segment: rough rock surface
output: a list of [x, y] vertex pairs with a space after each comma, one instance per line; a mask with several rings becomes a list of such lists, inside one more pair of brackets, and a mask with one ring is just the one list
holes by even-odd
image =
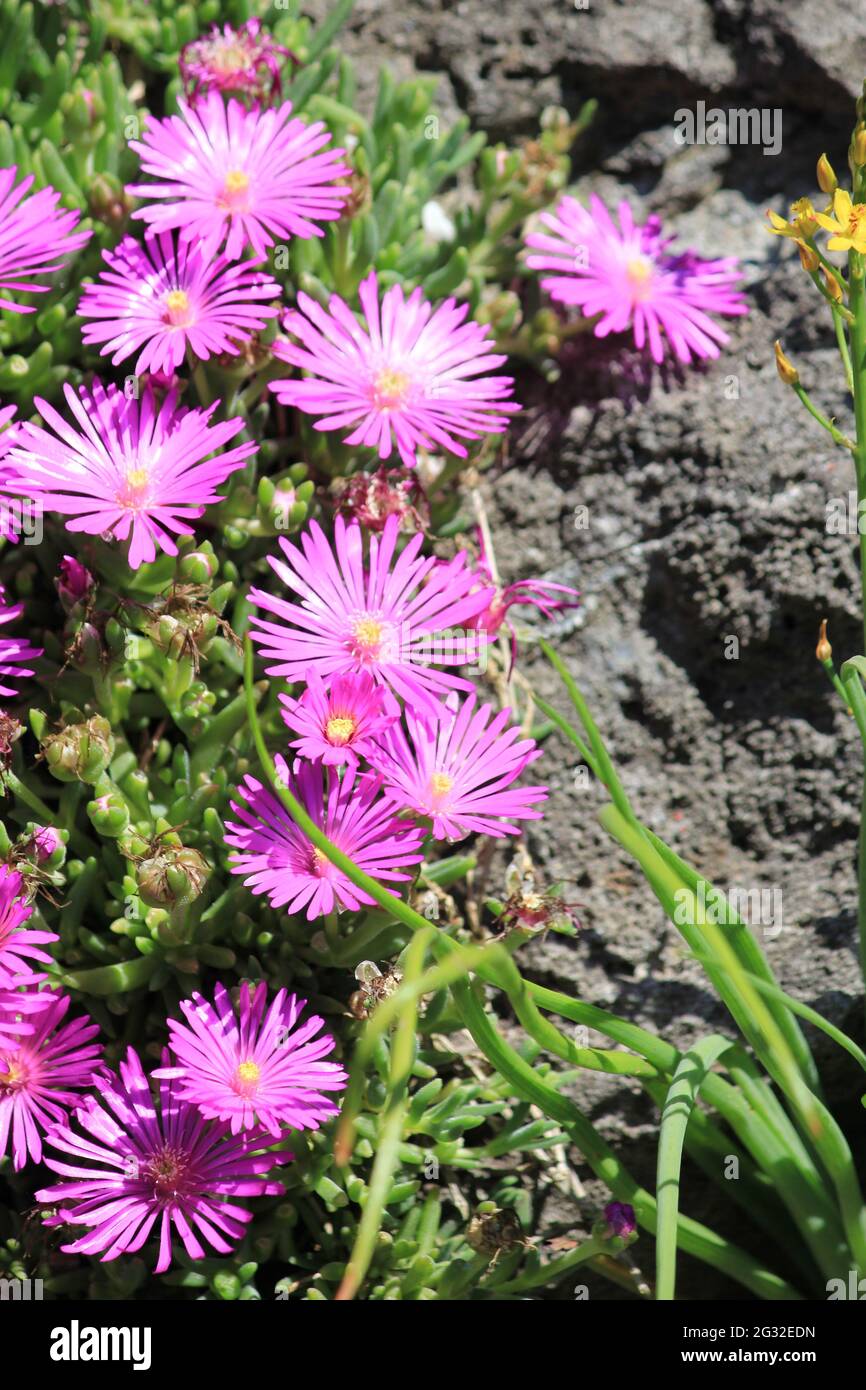
[[[844, 170], [854, 101], [866, 72], [866, 11], [835, 0], [589, 0], [586, 10], [559, 0], [508, 0], [493, 9], [477, 0], [406, 0], [397, 8], [359, 0], [349, 43], [371, 77], [377, 64], [439, 73], [443, 117], [459, 106], [496, 140], [530, 133], [544, 104], [558, 102], [575, 112], [588, 95], [601, 101], [597, 122], [580, 148], [576, 185], [654, 213], [704, 255], [741, 255], [753, 312], [732, 327], [729, 351], [707, 370], [648, 374], [624, 346], [576, 340], [553, 392], [536, 379], [521, 383], [528, 408], [506, 471], [483, 485], [505, 579], [538, 574], [580, 586], [584, 611], [561, 621], [561, 650], [583, 689], [636, 807], [648, 824], [722, 888], [780, 890], [783, 920], [765, 924], [764, 945], [785, 987], [858, 1035], [862, 1015], [855, 926], [855, 863], [860, 761], [856, 731], [813, 656], [819, 620], [827, 616], [837, 656], [861, 651], [855, 536], [827, 535], [824, 508], [854, 486], [850, 462], [779, 384], [771, 344], [779, 336], [826, 410], [849, 418], [830, 326], [790, 244], [765, 233], [762, 214], [814, 189], [814, 164], [823, 149]], [[542, 765], [554, 789], [547, 816], [528, 841], [548, 877], [574, 880], [583, 929], [577, 945], [553, 937], [526, 949], [523, 967], [684, 1044], [727, 1023], [722, 1010], [638, 874], [596, 823], [601, 794], [581, 777], [570, 749], [553, 737]], [[653, 1109], [638, 1090], [587, 1075], [576, 1095], [639, 1176], [652, 1187], [655, 1157]], [[703, 100], [710, 106], [779, 108], [784, 141], [776, 157], [752, 146], [679, 146], [674, 139], [674, 112]], [[692, 1168], [685, 1169], [682, 1208], [749, 1242], [749, 1228]], [[864, 1138], [857, 1077], [820, 1035], [815, 1045], [854, 1142]], [[701, 1266], [685, 1261], [680, 1296], [744, 1296]], [[527, 647], [524, 668], [543, 696], [566, 708], [555, 674]], [[577, 507], [588, 507], [589, 526], [575, 526]], [[593, 1296], [612, 1297], [610, 1285], [592, 1285]]]

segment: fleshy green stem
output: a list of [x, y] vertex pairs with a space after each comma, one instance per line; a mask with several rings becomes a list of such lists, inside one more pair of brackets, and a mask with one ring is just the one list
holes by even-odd
[[[850, 329], [852, 356], [854, 403], [857, 442], [854, 453], [857, 481], [858, 509], [858, 529], [860, 548], [861, 601], [864, 628], [863, 652], [866, 656], [866, 535], [860, 521], [866, 504], [866, 290], [864, 286], [864, 265], [862, 255], [852, 250], [849, 255], [849, 301], [854, 320]], [[858, 847], [858, 920], [860, 961], [863, 978], [866, 983], [866, 746], [864, 746], [863, 786]]]

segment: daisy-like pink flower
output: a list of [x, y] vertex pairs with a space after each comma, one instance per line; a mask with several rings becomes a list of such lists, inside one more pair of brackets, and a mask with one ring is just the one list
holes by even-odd
[[382, 796], [396, 808], [407, 809], [431, 819], [435, 838], [456, 841], [474, 833], [499, 837], [520, 832], [514, 821], [539, 819], [543, 813], [533, 808], [548, 797], [544, 786], [512, 787], [524, 769], [542, 754], [532, 739], [522, 738], [518, 726], [508, 726], [510, 710], [502, 710], [491, 719], [492, 706], [486, 703], [477, 709], [474, 693], [458, 707], [453, 697], [437, 722], [425, 720], [406, 708], [407, 736], [401, 725], [396, 725], [379, 740], [380, 753], [372, 760], [386, 779]]
[[92, 1040], [98, 1035], [99, 1027], [83, 1017], [63, 1023], [70, 1004], [70, 997], [48, 992], [46, 1004], [34, 1014], [32, 1033], [14, 1040], [0, 1037], [0, 1157], [4, 1156], [11, 1141], [14, 1168], [19, 1171], [28, 1160], [38, 1164], [42, 1158], [42, 1135], [55, 1124], [64, 1120], [68, 1109], [80, 1101], [79, 1092], [91, 1086], [101, 1061], [102, 1048]]
[[244, 427], [241, 417], [211, 425], [209, 421], [219, 402], [204, 410], [178, 410], [174, 391], [159, 405], [149, 385], [139, 401], [95, 380], [91, 391], [81, 386], [78, 397], [68, 384], [63, 391], [79, 429], [72, 427], [45, 401], [36, 396], [34, 404], [54, 434], [28, 423], [21, 426], [18, 441], [9, 458], [10, 476], [5, 483], [6, 490], [34, 497], [46, 509], [67, 516], [67, 530], [130, 540], [129, 563], [132, 570], [154, 559], [158, 548], [173, 556], [178, 549], [170, 534], [193, 535], [189, 521], [202, 515], [206, 506], [222, 499], [215, 489], [257, 449], [252, 441], [213, 456]]
[[418, 288], [406, 299], [400, 285], [385, 290], [380, 307], [376, 272], [371, 271], [358, 290], [366, 325], [360, 325], [347, 304], [336, 294], [330, 298], [328, 312], [302, 291], [298, 296], [299, 309], [286, 312], [282, 326], [300, 345], [278, 339], [273, 346], [274, 356], [310, 373], [305, 378], [278, 380], [269, 384], [282, 403], [319, 417], [314, 428], [324, 431], [352, 428], [344, 443], [376, 449], [381, 459], [390, 458], [394, 445], [407, 467], [417, 463], [417, 449], [442, 449], [463, 458], [468, 452], [461, 440], [474, 440], [506, 430], [509, 416], [521, 407], [510, 399], [513, 378], [486, 374], [504, 364], [506, 357], [493, 352], [488, 328], [466, 318], [469, 306], [449, 299], [434, 308]]
[[528, 235], [526, 244], [536, 252], [527, 257], [529, 267], [549, 272], [541, 283], [556, 301], [579, 307], [586, 318], [598, 318], [593, 334], [600, 338], [632, 328], [637, 349], [647, 346], [655, 363], [664, 359], [664, 334], [680, 362], [717, 357], [728, 336], [709, 315], [737, 316], [749, 312], [741, 294], [733, 287], [742, 276], [736, 258], [705, 260], [690, 251], [675, 256], [669, 249], [672, 239], [662, 237], [660, 220], [654, 215], [642, 226], [635, 225], [628, 202], [620, 202], [618, 226], [598, 197], [592, 194], [589, 209], [566, 195], [552, 213], [542, 213], [540, 220], [548, 230]]
[[435, 713], [440, 698], [451, 689], [472, 690], [471, 682], [448, 671], [433, 669], [432, 662], [448, 667], [474, 662], [486, 635], [460, 631], [495, 598], [495, 588], [475, 588], [477, 581], [462, 551], [448, 563], [418, 556], [424, 538], [417, 533], [395, 557], [401, 518], [391, 514], [380, 537], [370, 537], [368, 565], [364, 565], [361, 529], [356, 522], [348, 526], [338, 515], [334, 529], [334, 551], [316, 522], [301, 537], [301, 550], [282, 537], [279, 543], [286, 560], [268, 556], [273, 571], [301, 602], [289, 602], [253, 587], [249, 593], [252, 604], [280, 619], [276, 623], [252, 614], [250, 635], [270, 664], [266, 672], [292, 680], [306, 680], [313, 669], [327, 682], [335, 675], [364, 671], [405, 700]]
[[281, 92], [281, 61], [287, 57], [298, 61], [289, 49], [281, 45], [262, 27], [259, 19], [253, 17], [237, 28], [225, 23], [221, 32], [215, 24], [208, 33], [188, 43], [182, 48], [179, 59], [180, 72], [192, 104], [213, 89], [219, 92], [240, 92], [259, 101]]
[[197, 1106], [205, 1117], [229, 1122], [233, 1135], [259, 1124], [278, 1138], [285, 1129], [316, 1129], [338, 1112], [338, 1105], [324, 1093], [344, 1089], [348, 1075], [340, 1065], [322, 1060], [336, 1047], [318, 1015], [299, 1021], [306, 1002], [280, 989], [266, 1013], [267, 985], [241, 983], [237, 1016], [230, 997], [222, 984], [216, 986], [213, 1006], [198, 993], [180, 1004], [187, 1024], [168, 1019], [175, 1065], [155, 1074], [176, 1078], [178, 1098]]
[[[287, 907], [289, 914], [305, 911], [310, 922], [341, 907], [355, 910], [374, 901], [360, 889], [305, 836], [273, 793], [248, 774], [230, 806], [240, 820], [226, 823], [226, 843], [238, 851], [230, 863], [230, 872], [241, 875], [253, 894], [266, 894], [273, 908]], [[292, 774], [281, 757], [275, 759], [281, 778], [326, 836], [362, 870], [385, 885], [412, 877], [401, 870], [422, 861], [423, 831], [410, 821], [401, 820], [379, 794], [380, 780], [369, 775], [358, 777], [356, 768], [349, 767], [343, 776], [319, 763], [296, 760]]]
[[226, 258], [236, 261], [248, 244], [261, 257], [278, 236], [307, 238], [324, 235], [317, 223], [339, 219], [350, 188], [334, 182], [352, 172], [342, 161], [343, 149], [324, 149], [331, 137], [321, 121], [308, 125], [298, 118], [291, 119], [292, 104], [287, 101], [278, 108], [246, 111], [238, 101], [230, 100], [227, 107], [219, 93], [213, 90], [195, 111], [181, 99], [180, 114], [161, 120], [150, 118], [143, 139], [129, 144], [140, 155], [143, 169], [158, 181], [128, 186], [128, 192], [155, 202], [132, 213], [158, 233], [178, 228], [183, 242], [199, 242], [205, 263], [224, 245]]
[[59, 940], [57, 934], [46, 930], [25, 928], [23, 924], [32, 916], [32, 906], [23, 899], [23, 879], [21, 874], [7, 865], [0, 863], [0, 987], [7, 989], [24, 983], [29, 987], [44, 979], [46, 975], [33, 970], [32, 961], [50, 963], [52, 958], [43, 948], [48, 944]]
[[[25, 638], [7, 637], [0, 637], [0, 682], [10, 678], [19, 681], [34, 674], [33, 668], [23, 664], [34, 660], [42, 655], [42, 649], [34, 648]], [[16, 621], [22, 617], [24, 610], [23, 602], [11, 605], [6, 603], [5, 589], [0, 584], [0, 626]], [[0, 683], [0, 696], [11, 697], [17, 693], [16, 688]], [[2, 499], [0, 499], [0, 510], [2, 510]]]
[[357, 765], [359, 758], [368, 757], [375, 737], [386, 729], [399, 716], [399, 707], [386, 690], [376, 684], [366, 671], [335, 677], [328, 691], [316, 670], [310, 670], [308, 678], [308, 686], [299, 700], [281, 693], [282, 717], [285, 724], [300, 737], [290, 742], [302, 757], [321, 760], [326, 765]]
[[[78, 211], [59, 211], [60, 192], [48, 187], [27, 198], [34, 176], [29, 174], [16, 186], [17, 166], [0, 169], [0, 288], [18, 292], [46, 292], [51, 286], [32, 282], [36, 276], [47, 276], [64, 266], [69, 258], [86, 244], [91, 235], [90, 231], [75, 231], [79, 218]], [[34, 308], [0, 297], [0, 308], [20, 313], [33, 313]]]
[[[36, 1193], [37, 1200], [58, 1209], [45, 1220], [49, 1226], [69, 1225], [89, 1228], [77, 1239], [61, 1248], [68, 1254], [100, 1255], [104, 1262], [142, 1249], [152, 1232], [160, 1239], [155, 1274], [170, 1267], [175, 1232], [190, 1260], [205, 1258], [207, 1246], [221, 1255], [232, 1253], [253, 1214], [227, 1198], [283, 1194], [285, 1185], [262, 1176], [277, 1164], [284, 1164], [293, 1157], [284, 1151], [261, 1152], [273, 1138], [260, 1128], [233, 1137], [227, 1124], [205, 1120], [198, 1108], [179, 1100], [170, 1079], [160, 1082], [158, 1109], [137, 1053], [130, 1048], [117, 1076], [96, 1077], [97, 1096], [87, 1097], [68, 1123], [55, 1126], [46, 1137], [46, 1146], [70, 1158], [45, 1157], [46, 1165], [66, 1180]], [[168, 1067], [169, 1053], [163, 1052], [163, 1064]]]
[[175, 250], [174, 237], [169, 233], [149, 238], [143, 246], [128, 236], [115, 251], [102, 252], [108, 268], [95, 283], [86, 285], [77, 309], [80, 317], [96, 321], [85, 326], [82, 337], [86, 344], [103, 343], [102, 355], [112, 353], [115, 366], [137, 351], [136, 374], [152, 371], [169, 375], [182, 364], [187, 348], [201, 361], [219, 353], [239, 354], [241, 344], [249, 341], [251, 331], [264, 329], [267, 320], [278, 315], [279, 309], [266, 301], [280, 298], [281, 288], [274, 279], [257, 271], [249, 261], [232, 265], [225, 257], [204, 259], [199, 246], [182, 243]]

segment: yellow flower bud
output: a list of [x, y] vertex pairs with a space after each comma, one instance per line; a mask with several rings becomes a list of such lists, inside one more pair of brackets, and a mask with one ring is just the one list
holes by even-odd
[[818, 643], [816, 649], [816, 657], [820, 663], [825, 663], [832, 658], [832, 648], [827, 637], [827, 621], [825, 618], [821, 623]]
[[843, 298], [843, 291], [836, 277], [829, 272], [824, 268], [822, 268], [826, 288], [829, 295], [837, 302], [842, 302]]
[[822, 153], [817, 164], [817, 183], [823, 193], [830, 195], [834, 192], [838, 184], [838, 179], [826, 155]]
[[803, 242], [797, 241], [797, 245], [801, 263], [803, 269], [809, 273], [815, 272], [818, 268], [820, 263], [817, 254]]
[[780, 340], [776, 340], [774, 344], [775, 357], [778, 374], [783, 383], [790, 386], [795, 386], [799, 384], [799, 375], [796, 369], [784, 353]]
[[859, 167], [866, 164], [866, 130], [861, 129], [856, 132], [852, 145], [852, 154], [855, 167]]

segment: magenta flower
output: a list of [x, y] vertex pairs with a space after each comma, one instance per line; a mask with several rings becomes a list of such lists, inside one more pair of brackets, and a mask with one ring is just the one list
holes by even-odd
[[259, 101], [281, 92], [281, 59], [288, 57], [298, 62], [289, 49], [277, 43], [269, 33], [263, 29], [258, 18], [251, 18], [237, 28], [224, 24], [222, 31], [214, 24], [210, 32], [188, 43], [182, 48], [179, 59], [180, 73], [192, 104], [213, 89], [219, 92], [240, 92]]
[[33, 970], [32, 961], [50, 963], [52, 958], [42, 947], [59, 939], [58, 934], [42, 929], [36, 930], [22, 927], [32, 914], [32, 908], [22, 897], [23, 881], [22, 875], [5, 864], [0, 864], [0, 987], [9, 989], [24, 983], [30, 987], [45, 978], [44, 972], [38, 973]]
[[[11, 678], [17, 681], [34, 674], [34, 670], [28, 665], [21, 664], [37, 659], [42, 653], [42, 649], [34, 648], [25, 638], [0, 637], [0, 678]], [[20, 619], [24, 611], [24, 603], [7, 605], [4, 587], [0, 584], [0, 626]], [[17, 693], [14, 687], [0, 683], [0, 695], [10, 697]]]
[[334, 677], [330, 690], [326, 689], [316, 669], [310, 669], [307, 688], [299, 700], [284, 694], [279, 695], [284, 723], [300, 737], [290, 742], [302, 757], [321, 760], [326, 765], [357, 765], [359, 758], [368, 757], [375, 737], [399, 717], [399, 708], [385, 688], [376, 685], [367, 671]]
[[301, 550], [282, 537], [279, 542], [286, 561], [268, 556], [273, 571], [301, 601], [294, 604], [253, 587], [250, 592], [251, 603], [282, 620], [273, 622], [252, 614], [249, 633], [265, 658], [276, 662], [265, 669], [291, 681], [306, 680], [313, 669], [327, 682], [335, 675], [364, 671], [407, 701], [435, 713], [439, 698], [450, 689], [472, 690], [472, 682], [430, 665], [461, 665], [474, 661], [486, 635], [460, 631], [475, 615], [485, 610], [495, 596], [494, 588], [473, 589], [477, 582], [462, 551], [448, 563], [418, 556], [424, 537], [415, 535], [395, 559], [401, 519], [390, 515], [380, 538], [370, 537], [368, 566], [364, 567], [360, 526], [335, 518], [335, 555], [317, 522], [301, 536]]
[[281, 402], [320, 417], [314, 428], [325, 431], [353, 427], [344, 443], [374, 448], [382, 459], [390, 458], [394, 444], [406, 466], [417, 463], [417, 450], [442, 448], [463, 458], [468, 453], [460, 439], [473, 440], [506, 430], [509, 415], [521, 408], [510, 399], [513, 378], [484, 375], [505, 363], [505, 356], [492, 353], [488, 328], [466, 319], [469, 306], [449, 299], [434, 309], [418, 288], [406, 299], [399, 285], [385, 290], [380, 310], [376, 272], [372, 270], [358, 290], [367, 323], [361, 327], [346, 303], [334, 294], [329, 300], [329, 313], [303, 292], [298, 294], [299, 309], [285, 314], [282, 325], [302, 346], [279, 340], [272, 347], [275, 356], [310, 373], [306, 378], [278, 380], [269, 384]]
[[226, 258], [236, 261], [248, 244], [257, 256], [263, 256], [276, 236], [307, 238], [324, 235], [317, 222], [338, 220], [350, 189], [333, 181], [350, 174], [341, 149], [323, 150], [331, 138], [321, 121], [310, 125], [291, 117], [291, 102], [261, 113], [256, 107], [247, 112], [238, 101], [230, 100], [227, 108], [218, 92], [211, 91], [197, 110], [180, 100], [181, 115], [159, 120], [149, 119], [143, 140], [129, 143], [141, 157], [143, 170], [157, 178], [157, 183], [129, 185], [128, 192], [157, 202], [132, 213], [158, 233], [178, 228], [183, 242], [198, 242], [205, 263], [224, 245]]
[[540, 786], [512, 788], [512, 783], [542, 752], [532, 739], [521, 738], [518, 726], [507, 727], [511, 710], [502, 710], [491, 719], [492, 706], [485, 704], [475, 711], [476, 697], [471, 694], [458, 709], [454, 696], [436, 723], [419, 717], [410, 707], [405, 711], [409, 738], [398, 724], [379, 739], [379, 752], [372, 762], [386, 778], [382, 796], [397, 808], [407, 809], [431, 819], [435, 838], [457, 841], [474, 832], [497, 837], [520, 832], [515, 820], [539, 819], [543, 813], [531, 808], [547, 799], [547, 788]]
[[687, 364], [694, 358], [716, 358], [729, 336], [708, 316], [711, 312], [733, 317], [748, 312], [741, 294], [732, 287], [741, 276], [736, 258], [704, 260], [690, 251], [674, 256], [668, 249], [673, 238], [662, 238], [660, 220], [653, 215], [643, 226], [635, 226], [628, 203], [620, 202], [618, 227], [599, 198], [592, 194], [588, 211], [572, 197], [563, 197], [553, 213], [542, 213], [540, 220], [549, 231], [529, 234], [526, 244], [540, 253], [527, 256], [528, 266], [553, 273], [542, 278], [542, 285], [556, 301], [578, 306], [587, 318], [599, 317], [593, 332], [600, 338], [632, 328], [636, 347], [642, 350], [646, 344], [655, 363], [663, 362], [665, 333], [677, 358]]
[[20, 1170], [28, 1160], [38, 1164], [42, 1158], [42, 1137], [54, 1124], [65, 1120], [67, 1110], [82, 1099], [76, 1093], [91, 1086], [101, 1062], [102, 1048], [92, 1040], [98, 1035], [99, 1027], [83, 1017], [62, 1023], [70, 1004], [70, 997], [48, 992], [46, 1004], [34, 1016], [32, 1034], [13, 1040], [0, 1038], [0, 1158], [5, 1155], [11, 1134], [14, 1169]]
[[[219, 1254], [230, 1254], [253, 1214], [224, 1198], [283, 1194], [284, 1184], [262, 1178], [276, 1164], [286, 1164], [292, 1156], [284, 1151], [260, 1152], [273, 1138], [260, 1128], [233, 1137], [226, 1124], [205, 1120], [198, 1109], [178, 1099], [171, 1079], [160, 1081], [158, 1110], [137, 1053], [130, 1047], [119, 1074], [94, 1078], [98, 1097], [88, 1096], [69, 1122], [55, 1126], [46, 1137], [47, 1146], [71, 1157], [72, 1162], [45, 1156], [47, 1166], [67, 1180], [36, 1193], [37, 1201], [59, 1207], [45, 1224], [83, 1226], [91, 1229], [70, 1244], [61, 1247], [66, 1253], [101, 1254], [103, 1262], [140, 1250], [156, 1227], [160, 1247], [154, 1273], [163, 1273], [171, 1264], [174, 1228], [191, 1260], [206, 1257], [205, 1243]], [[168, 1067], [169, 1053], [163, 1052], [163, 1065]]]
[[637, 1228], [636, 1216], [634, 1209], [630, 1204], [613, 1201], [604, 1206], [603, 1215], [607, 1225], [607, 1233], [609, 1237], [625, 1238], [636, 1232]]
[[[64, 266], [70, 256], [82, 248], [92, 235], [90, 231], [73, 231], [80, 219], [77, 211], [57, 211], [61, 194], [52, 188], [46, 188], [26, 198], [33, 181], [33, 175], [27, 175], [16, 187], [17, 166], [0, 169], [0, 287], [17, 292], [46, 292], [51, 286], [32, 282], [34, 277], [49, 275]], [[35, 308], [22, 306], [13, 300], [0, 297], [0, 308], [20, 313], [33, 313]]]
[[178, 552], [170, 533], [193, 535], [189, 520], [202, 516], [206, 505], [222, 500], [214, 490], [257, 449], [254, 442], [243, 443], [210, 459], [244, 427], [240, 417], [210, 426], [209, 421], [219, 402], [204, 410], [178, 410], [174, 391], [159, 405], [149, 385], [139, 401], [110, 386], [106, 389], [97, 379], [91, 391], [81, 386], [78, 399], [70, 386], [64, 388], [65, 399], [80, 429], [72, 428], [48, 403], [36, 396], [34, 405], [57, 437], [29, 423], [22, 425], [9, 461], [12, 474], [5, 489], [35, 497], [45, 508], [69, 517], [66, 529], [130, 540], [129, 563], [132, 570], [154, 559], [158, 548], [173, 556]]
[[36, 826], [32, 834], [30, 845], [30, 850], [35, 856], [37, 863], [42, 863], [49, 859], [63, 843], [59, 832], [52, 827]]
[[334, 1050], [335, 1040], [326, 1032], [317, 1037], [325, 1023], [317, 1015], [298, 1023], [306, 1002], [280, 989], [266, 1013], [267, 985], [242, 983], [239, 993], [239, 1021], [227, 990], [217, 983], [213, 1006], [198, 993], [180, 1005], [188, 1024], [169, 1019], [170, 1047], [177, 1065], [155, 1074], [176, 1077], [178, 1098], [197, 1106], [205, 1117], [229, 1122], [233, 1134], [253, 1128], [258, 1123], [278, 1138], [284, 1129], [316, 1129], [338, 1112], [338, 1105], [323, 1093], [342, 1090], [348, 1075], [339, 1065], [321, 1060]]
[[470, 625], [486, 633], [489, 639], [495, 638], [503, 626], [507, 626], [511, 641], [511, 665], [513, 669], [517, 654], [517, 635], [509, 617], [509, 610], [516, 606], [533, 606], [549, 620], [564, 609], [579, 607], [579, 592], [570, 587], [559, 583], [539, 579], [519, 580], [505, 586], [499, 586], [485, 548], [484, 537], [479, 527], [480, 556], [477, 568], [485, 583], [497, 584], [495, 595], [488, 608], [471, 620]]
[[116, 250], [102, 252], [108, 268], [95, 283], [86, 285], [77, 309], [80, 317], [96, 320], [82, 330], [85, 344], [103, 343], [102, 356], [114, 352], [112, 360], [115, 365], [139, 351], [134, 370], [139, 374], [149, 370], [170, 375], [182, 364], [187, 348], [201, 361], [219, 353], [239, 354], [241, 344], [249, 341], [251, 331], [264, 329], [267, 320], [280, 312], [265, 301], [280, 298], [280, 285], [270, 277], [256, 271], [250, 261], [232, 265], [225, 257], [204, 258], [199, 247], [181, 243], [176, 251], [172, 234], [150, 237], [143, 246], [127, 236]]
[[[285, 907], [291, 915], [305, 909], [310, 922], [341, 907], [353, 910], [373, 903], [295, 824], [276, 796], [249, 774], [237, 794], [244, 800], [230, 803], [240, 822], [226, 822], [226, 843], [240, 852], [230, 860], [230, 872], [241, 875], [253, 894], [267, 894], [272, 908]], [[297, 759], [292, 775], [279, 755], [275, 761], [286, 786], [304, 807], [319, 829], [364, 871], [385, 885], [412, 877], [401, 870], [424, 859], [419, 851], [424, 832], [411, 822], [399, 819], [379, 794], [380, 780], [369, 775], [357, 777], [355, 768], [349, 767], [341, 778], [335, 770]]]
[[57, 577], [55, 581], [61, 601], [67, 610], [88, 598], [94, 586], [93, 575], [73, 556], [64, 554], [61, 560]]

